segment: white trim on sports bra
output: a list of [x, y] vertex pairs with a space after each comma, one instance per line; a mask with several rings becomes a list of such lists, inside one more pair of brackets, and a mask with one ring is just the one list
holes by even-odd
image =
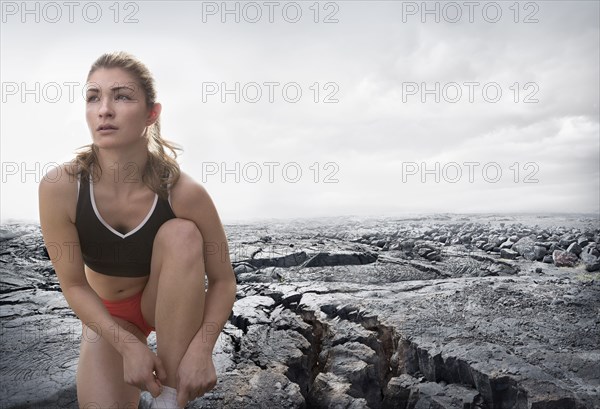
[[171, 186], [170, 182], [167, 186], [168, 192], [168, 202], [171, 208], [172, 211], [171, 194]]
[[[120, 233], [109, 225], [103, 218], [100, 214], [97, 208], [93, 192], [93, 188], [92, 177], [89, 177], [90, 189], [90, 197], [93, 209], [98, 219], [106, 228], [119, 237], [123, 238], [123, 239], [130, 236], [142, 228], [153, 214], [157, 204], [158, 200], [158, 195], [156, 192], [155, 195], [154, 200], [150, 210], [146, 216], [139, 225], [129, 232], [125, 234]], [[93, 174], [92, 172], [89, 173]]]

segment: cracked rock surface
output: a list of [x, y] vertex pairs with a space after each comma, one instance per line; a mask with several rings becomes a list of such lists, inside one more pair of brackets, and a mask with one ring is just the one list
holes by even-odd
[[[579, 216], [433, 215], [400, 219], [326, 219], [225, 226], [230, 244], [232, 262], [238, 282], [237, 302], [212, 354], [219, 378], [215, 389], [190, 404], [190, 408], [375, 408], [426, 409], [600, 409], [600, 274], [596, 267], [600, 250], [600, 228], [598, 218]], [[1, 398], [3, 408], [76, 408], [75, 374], [82, 326], [63, 298], [36, 224], [8, 223], [0, 231]], [[139, 408], [147, 408], [151, 397], [144, 391]], [[149, 338], [150, 348], [156, 349], [154, 332]]]

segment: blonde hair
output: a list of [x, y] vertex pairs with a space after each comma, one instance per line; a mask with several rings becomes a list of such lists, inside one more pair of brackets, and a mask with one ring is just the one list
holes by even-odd
[[[183, 151], [176, 144], [162, 138], [160, 126], [160, 117], [148, 129], [146, 135], [148, 139], [148, 158], [145, 168], [142, 172], [142, 182], [162, 198], [166, 200], [168, 196], [167, 185], [175, 185], [180, 177], [180, 168], [176, 160], [177, 156], [176, 150]], [[156, 100], [156, 92], [154, 80], [148, 68], [134, 56], [126, 52], [122, 51], [102, 54], [92, 65], [87, 77], [86, 83], [95, 71], [102, 68], [120, 68], [132, 75], [139, 84], [145, 96], [146, 106], [151, 108]], [[66, 168], [67, 172], [74, 176], [80, 173], [84, 176], [90, 176], [92, 164], [94, 172], [93, 177], [98, 177], [96, 171], [102, 172], [97, 156], [99, 148], [92, 143], [76, 148], [85, 150], [78, 152], [72, 162], [75, 169]], [[171, 150], [172, 156], [168, 155], [166, 149]]]

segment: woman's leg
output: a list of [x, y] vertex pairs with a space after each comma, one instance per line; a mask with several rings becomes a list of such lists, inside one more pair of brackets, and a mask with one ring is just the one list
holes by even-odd
[[200, 328], [203, 320], [205, 293], [205, 272], [203, 248], [204, 244], [202, 236], [195, 223], [189, 220], [176, 218], [165, 222], [158, 231], [154, 241], [150, 277], [143, 292], [141, 303], [142, 314], [147, 323], [156, 328], [157, 352], [167, 373], [166, 385], [176, 389], [176, 373], [180, 362], [194, 336]]
[[[77, 395], [80, 409], [102, 409], [106, 408], [137, 409], [139, 402], [141, 390], [124, 382], [123, 365], [122, 357], [117, 350], [95, 332], [83, 324], [83, 328], [79, 360], [77, 370]], [[136, 336], [141, 342], [146, 343], [146, 339], [139, 329], [121, 318], [113, 317], [118, 323]]]

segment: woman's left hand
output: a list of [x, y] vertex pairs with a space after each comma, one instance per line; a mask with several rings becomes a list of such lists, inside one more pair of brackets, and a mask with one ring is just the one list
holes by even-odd
[[217, 380], [216, 371], [213, 363], [212, 352], [200, 352], [188, 350], [184, 355], [179, 365], [176, 376], [177, 402], [179, 406], [183, 408], [187, 402], [198, 398], [215, 387]]

